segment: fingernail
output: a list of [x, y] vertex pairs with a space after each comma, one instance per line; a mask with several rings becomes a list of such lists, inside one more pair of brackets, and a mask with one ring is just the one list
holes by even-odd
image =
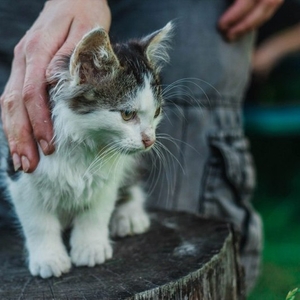
[[16, 173], [21, 167], [21, 162], [20, 158], [18, 154], [14, 153], [12, 157], [13, 161], [14, 169]]
[[47, 154], [49, 151], [49, 145], [47, 141], [46, 143], [46, 141], [42, 139], [39, 143], [42, 149], [44, 154]]
[[22, 157], [22, 168], [25, 173], [28, 172], [28, 171], [30, 167], [30, 163], [27, 157], [23, 156]]

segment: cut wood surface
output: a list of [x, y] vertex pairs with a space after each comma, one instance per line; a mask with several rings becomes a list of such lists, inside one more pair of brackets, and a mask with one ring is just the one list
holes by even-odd
[[71, 271], [59, 278], [42, 279], [30, 275], [26, 265], [23, 241], [19, 234], [15, 231], [0, 229], [0, 299], [73, 299], [144, 299], [190, 299], [225, 300], [245, 299], [243, 281], [243, 277], [236, 252], [236, 247], [233, 233], [230, 225], [226, 223], [204, 219], [190, 214], [159, 211], [151, 213], [152, 224], [150, 231], [142, 235], [119, 239], [114, 241], [114, 257], [102, 265], [92, 268], [85, 267], [77, 268], [73, 267]]

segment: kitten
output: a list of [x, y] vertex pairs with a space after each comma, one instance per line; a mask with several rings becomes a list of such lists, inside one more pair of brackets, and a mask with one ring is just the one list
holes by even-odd
[[[77, 266], [95, 266], [112, 257], [112, 249], [109, 239], [109, 224], [111, 219], [112, 234], [119, 236], [142, 233], [148, 229], [150, 221], [143, 207], [145, 196], [141, 187], [135, 180], [131, 186], [125, 186], [127, 181], [135, 176], [138, 156], [152, 148], [155, 142], [155, 130], [161, 118], [163, 99], [158, 74], [161, 68], [161, 63], [168, 58], [166, 50], [172, 27], [170, 22], [164, 28], [140, 40], [133, 40], [123, 44], [112, 45], [106, 32], [100, 28], [96, 28], [85, 35], [76, 47], [71, 56], [61, 62], [57, 71], [52, 77], [49, 92], [55, 136], [56, 152], [46, 157], [40, 150], [40, 162], [36, 170], [31, 174], [19, 172], [7, 178], [8, 193], [13, 203], [24, 233], [29, 257], [29, 269], [32, 275], [38, 275], [44, 278], [61, 275], [69, 271], [72, 263]], [[70, 257], [62, 240], [61, 231], [72, 226], [70, 241]], [[127, 198], [115, 210], [115, 205], [119, 197]]]

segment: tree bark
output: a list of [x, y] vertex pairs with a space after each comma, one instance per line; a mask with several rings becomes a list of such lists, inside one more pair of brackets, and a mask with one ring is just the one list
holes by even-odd
[[235, 236], [231, 227], [228, 223], [204, 219], [190, 214], [159, 211], [151, 213], [152, 225], [148, 233], [137, 236], [119, 239], [114, 242], [114, 257], [103, 265], [92, 268], [73, 268], [69, 273], [59, 278], [41, 279], [30, 275], [24, 259], [23, 242], [19, 235], [14, 231], [0, 230], [0, 299], [123, 299], [147, 300], [152, 299], [205, 299], [227, 300], [245, 299], [244, 280], [238, 257]]

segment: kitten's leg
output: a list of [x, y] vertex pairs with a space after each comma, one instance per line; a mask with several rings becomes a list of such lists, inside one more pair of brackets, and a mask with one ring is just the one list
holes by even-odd
[[108, 227], [110, 218], [114, 208], [117, 195], [117, 188], [111, 188], [101, 192], [101, 198], [97, 199], [89, 209], [84, 211], [75, 217], [73, 229], [71, 235], [71, 258], [73, 263], [77, 266], [87, 266], [92, 267], [103, 262], [112, 257], [112, 248], [110, 244]]
[[137, 186], [130, 187], [128, 191], [128, 198], [117, 206], [113, 214], [111, 222], [111, 235], [116, 236], [123, 237], [127, 235], [139, 234], [143, 233], [148, 230], [150, 224], [150, 220], [144, 208], [145, 196], [144, 192], [140, 186], [136, 185]]
[[61, 227], [58, 218], [53, 213], [49, 212], [40, 204], [40, 200], [34, 192], [32, 188], [31, 191], [26, 193], [30, 197], [21, 197], [22, 192], [17, 196], [19, 196], [14, 202], [16, 210], [18, 215], [25, 235], [27, 248], [29, 256], [29, 269], [32, 275], [36, 276], [38, 275], [44, 278], [54, 276], [58, 277], [70, 270], [71, 266], [71, 262], [64, 245], [62, 241], [61, 232]]

